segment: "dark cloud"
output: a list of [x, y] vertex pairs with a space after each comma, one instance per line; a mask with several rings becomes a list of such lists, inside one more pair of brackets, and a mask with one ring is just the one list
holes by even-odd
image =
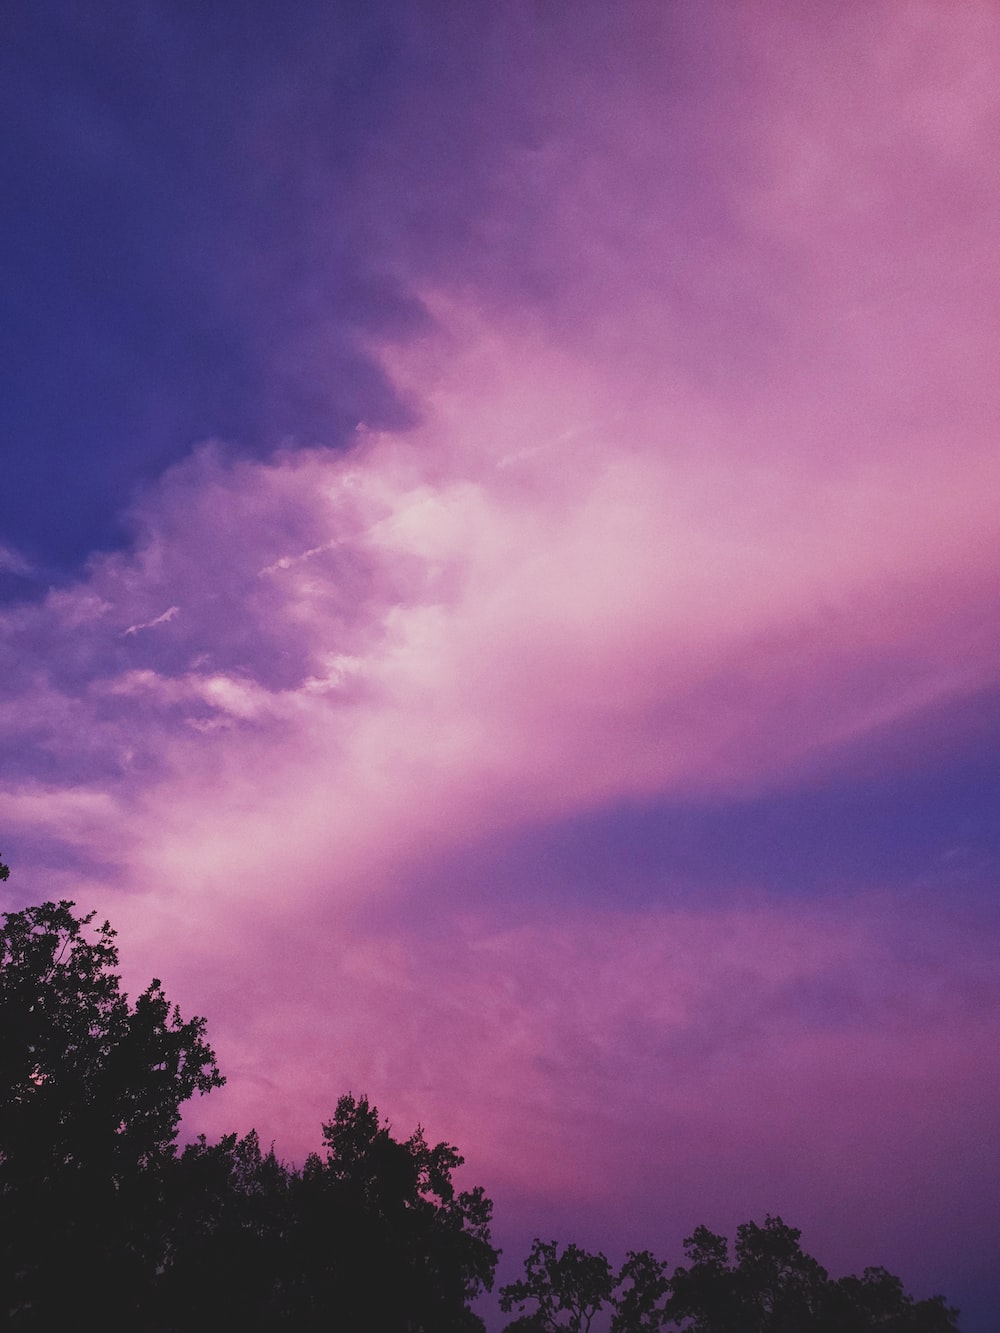
[[56, 575], [77, 565], [90, 550], [123, 542], [122, 512], [140, 487], [209, 436], [259, 455], [289, 438], [344, 447], [358, 420], [401, 427], [408, 413], [359, 343], [359, 334], [405, 332], [420, 318], [419, 306], [364, 253], [352, 191], [358, 160], [394, 105], [403, 71], [391, 24], [363, 6], [300, 6], [291, 25], [266, 4], [226, 12], [168, 3], [75, 7], [15, 4], [0, 57], [0, 161], [6, 200], [0, 236], [5, 263], [0, 337], [8, 387], [0, 411], [4, 453], [4, 530], [8, 540]]

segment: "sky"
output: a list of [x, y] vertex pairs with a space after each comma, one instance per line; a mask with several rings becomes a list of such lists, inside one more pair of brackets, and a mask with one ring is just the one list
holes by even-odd
[[186, 1133], [257, 1129], [288, 1160], [302, 1160], [342, 1092], [367, 1093], [399, 1130], [455, 1142], [492, 1198], [509, 1281], [536, 1234], [622, 1254], [647, 1245], [677, 1264], [683, 1235], [779, 1213], [834, 1275], [884, 1263], [919, 1297], [940, 1290], [962, 1307], [964, 1333], [990, 1333], [1000, 1302], [998, 865], [1000, 861], [1000, 484], [997, 265], [1000, 11], [992, 1], [691, 0], [313, 3], [11, 0], [0, 50], [0, 334], [5, 386], [0, 401], [0, 848], [12, 868], [4, 908], [64, 896], [113, 919], [132, 993], [156, 974], [185, 1014], [204, 1013], [228, 1086], [188, 1110]]

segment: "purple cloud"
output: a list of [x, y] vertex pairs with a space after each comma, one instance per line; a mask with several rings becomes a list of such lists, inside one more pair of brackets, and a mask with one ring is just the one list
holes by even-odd
[[[2, 822], [16, 900], [66, 894], [113, 917], [132, 986], [156, 972], [187, 1009], [207, 1013], [230, 1087], [191, 1110], [190, 1129], [250, 1126], [299, 1155], [344, 1087], [367, 1092], [395, 1118], [455, 1139], [521, 1228], [608, 1228], [605, 1246], [657, 1244], [704, 1219], [719, 1227], [771, 1209], [809, 1227], [830, 1266], [880, 1262], [945, 1281], [997, 1212], [984, 1184], [995, 1165], [995, 923], [934, 864], [915, 905], [891, 878], [779, 898], [759, 867], [714, 896], [701, 877], [620, 870], [620, 895], [546, 897], [558, 831], [641, 805], [791, 800], [862, 771], [885, 778], [981, 756], [999, 685], [996, 316], [987, 288], [998, 180], [991, 167], [1000, 33], [992, 8], [875, 4], [835, 18], [793, 5], [736, 16], [684, 4], [631, 9], [609, 47], [604, 6], [587, 7], [575, 35], [510, 17], [482, 87], [443, 50], [446, 95], [427, 82], [359, 155], [354, 188], [381, 269], [414, 316], [366, 350], [411, 416], [399, 431], [360, 424], [348, 450], [288, 447], [262, 459], [208, 443], [149, 483], [127, 512], [130, 541], [36, 604], [3, 609]], [[523, 878], [490, 904], [474, 869], [495, 845], [527, 846]], [[311, 323], [307, 359], [317, 375], [339, 344]]]

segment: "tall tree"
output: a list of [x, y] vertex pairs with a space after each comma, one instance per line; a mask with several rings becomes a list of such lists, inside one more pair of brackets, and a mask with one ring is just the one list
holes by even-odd
[[187, 1147], [167, 1177], [168, 1242], [157, 1292], [157, 1333], [190, 1333], [231, 1328], [250, 1333], [310, 1327], [314, 1301], [297, 1248], [295, 1193], [300, 1176], [278, 1160], [273, 1150], [263, 1153], [255, 1130], [240, 1138], [233, 1133], [210, 1145], [203, 1136]]
[[787, 1226], [780, 1217], [768, 1217], [762, 1226], [749, 1221], [736, 1229], [735, 1262], [730, 1262], [727, 1240], [700, 1226], [684, 1243], [688, 1263], [677, 1267], [670, 1279], [670, 1295], [666, 1308], [671, 1326], [687, 1333], [846, 1333], [957, 1333], [957, 1313], [940, 1296], [917, 1302], [904, 1293], [901, 1281], [882, 1269], [866, 1269], [863, 1276], [831, 1280], [822, 1265], [800, 1248], [800, 1230]]
[[0, 1275], [10, 1327], [51, 1327], [68, 1313], [77, 1322], [92, 1292], [100, 1289], [104, 1324], [127, 1325], [160, 1263], [162, 1213], [158, 1178], [174, 1155], [181, 1104], [196, 1092], [204, 1093], [224, 1083], [204, 1034], [204, 1019], [183, 1020], [155, 978], [132, 1005], [121, 989], [115, 933], [107, 922], [95, 928], [93, 915], [75, 916], [72, 902], [60, 901], [5, 914], [0, 932], [0, 1204], [4, 1217], [0, 1247]]
[[662, 1301], [669, 1289], [666, 1264], [660, 1261], [648, 1250], [629, 1252], [617, 1278], [616, 1289], [613, 1299], [614, 1313], [611, 1324], [611, 1333], [654, 1333], [663, 1326], [666, 1315]]
[[630, 1252], [621, 1270], [617, 1274], [604, 1253], [592, 1254], [570, 1243], [560, 1253], [558, 1243], [535, 1239], [525, 1263], [525, 1277], [500, 1289], [500, 1305], [503, 1312], [519, 1311], [519, 1317], [507, 1325], [504, 1333], [588, 1333], [595, 1316], [605, 1308], [611, 1309], [611, 1333], [653, 1333], [661, 1327], [664, 1316], [660, 1302], [667, 1289], [665, 1266], [648, 1251]]
[[451, 1175], [464, 1161], [452, 1145], [429, 1145], [420, 1127], [405, 1140], [397, 1140], [367, 1098], [340, 1097], [333, 1120], [323, 1126], [325, 1157], [314, 1153], [306, 1161], [296, 1193], [297, 1249], [319, 1308], [336, 1311], [346, 1327], [377, 1328], [389, 1333], [466, 1333], [483, 1327], [468, 1305], [482, 1290], [491, 1290], [498, 1254], [490, 1239], [492, 1204], [481, 1188], [457, 1191]]
[[525, 1277], [500, 1289], [502, 1311], [518, 1310], [518, 1317], [506, 1326], [503, 1333], [587, 1333], [600, 1311], [609, 1311], [603, 1317], [611, 1333], [651, 1333], [668, 1328], [676, 1333], [957, 1333], [957, 1312], [938, 1295], [918, 1302], [906, 1294], [899, 1279], [880, 1268], [866, 1268], [862, 1276], [832, 1280], [823, 1267], [800, 1247], [800, 1231], [769, 1215], [762, 1225], [750, 1221], [738, 1227], [733, 1258], [726, 1238], [700, 1226], [684, 1243], [686, 1261], [667, 1276], [667, 1267], [648, 1251], [631, 1252], [617, 1275], [603, 1254], [590, 1254], [576, 1246], [535, 1240], [525, 1264]]
[[958, 1310], [951, 1306], [939, 1295], [917, 1301], [905, 1293], [901, 1280], [881, 1267], [868, 1267], [861, 1277], [849, 1276], [832, 1283], [827, 1295], [827, 1320], [822, 1333], [835, 1333], [842, 1328], [849, 1328], [860, 1333], [957, 1333]]

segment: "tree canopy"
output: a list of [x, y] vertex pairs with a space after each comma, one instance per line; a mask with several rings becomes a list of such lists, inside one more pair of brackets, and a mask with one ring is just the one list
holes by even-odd
[[282, 1164], [272, 1150], [263, 1154], [256, 1134], [227, 1136], [215, 1145], [202, 1138], [183, 1152], [175, 1180], [175, 1231], [162, 1288], [171, 1329], [329, 1329], [334, 1315], [344, 1328], [370, 1328], [392, 1333], [471, 1333], [483, 1327], [468, 1305], [492, 1281], [498, 1254], [490, 1242], [491, 1204], [480, 1189], [456, 1191], [451, 1174], [463, 1161], [451, 1144], [429, 1145], [419, 1128], [405, 1140], [396, 1139], [366, 1098], [340, 1097], [333, 1119], [323, 1127], [324, 1153], [311, 1154], [300, 1171]]
[[734, 1263], [726, 1238], [700, 1226], [685, 1242], [686, 1263], [669, 1270], [649, 1252], [631, 1253], [617, 1276], [603, 1254], [590, 1254], [570, 1244], [560, 1253], [557, 1243], [535, 1240], [525, 1264], [525, 1278], [500, 1289], [501, 1308], [508, 1312], [517, 1307], [522, 1316], [507, 1325], [503, 1333], [587, 1333], [598, 1310], [609, 1310], [611, 1333], [650, 1333], [661, 1328], [687, 1333], [957, 1333], [957, 1313], [939, 1296], [917, 1302], [905, 1293], [901, 1281], [881, 1268], [866, 1268], [862, 1277], [830, 1278], [826, 1270], [800, 1247], [800, 1231], [785, 1224], [781, 1218], [768, 1216], [762, 1225], [750, 1221], [737, 1228]]
[[121, 990], [115, 934], [108, 922], [91, 930], [94, 915], [74, 917], [72, 902], [61, 901], [6, 914], [0, 940], [0, 1184], [11, 1186], [24, 1177], [36, 1187], [71, 1166], [82, 1169], [98, 1161], [115, 1177], [173, 1153], [182, 1104], [196, 1092], [205, 1093], [224, 1084], [212, 1051], [204, 1039], [205, 1019], [184, 1020], [167, 999], [155, 978], [131, 1006]]
[[94, 928], [92, 915], [74, 916], [72, 901], [60, 901], [6, 914], [0, 934], [0, 1204], [12, 1224], [1, 1228], [0, 1269], [11, 1327], [53, 1324], [79, 1307], [77, 1289], [92, 1281], [109, 1282], [105, 1299], [123, 1320], [131, 1314], [162, 1234], [159, 1180], [174, 1157], [181, 1104], [196, 1092], [207, 1092], [223, 1083], [201, 1017], [184, 1021], [155, 978], [132, 1005], [121, 990], [115, 933], [107, 922]]
[[507, 1313], [516, 1307], [522, 1314], [506, 1329], [552, 1333], [589, 1333], [594, 1316], [606, 1306], [613, 1310], [612, 1333], [646, 1333], [662, 1326], [655, 1303], [666, 1293], [665, 1267], [648, 1251], [630, 1252], [621, 1270], [616, 1272], [604, 1253], [591, 1254], [571, 1243], [560, 1252], [558, 1244], [535, 1239], [525, 1265], [525, 1278], [500, 1289], [500, 1308]]

